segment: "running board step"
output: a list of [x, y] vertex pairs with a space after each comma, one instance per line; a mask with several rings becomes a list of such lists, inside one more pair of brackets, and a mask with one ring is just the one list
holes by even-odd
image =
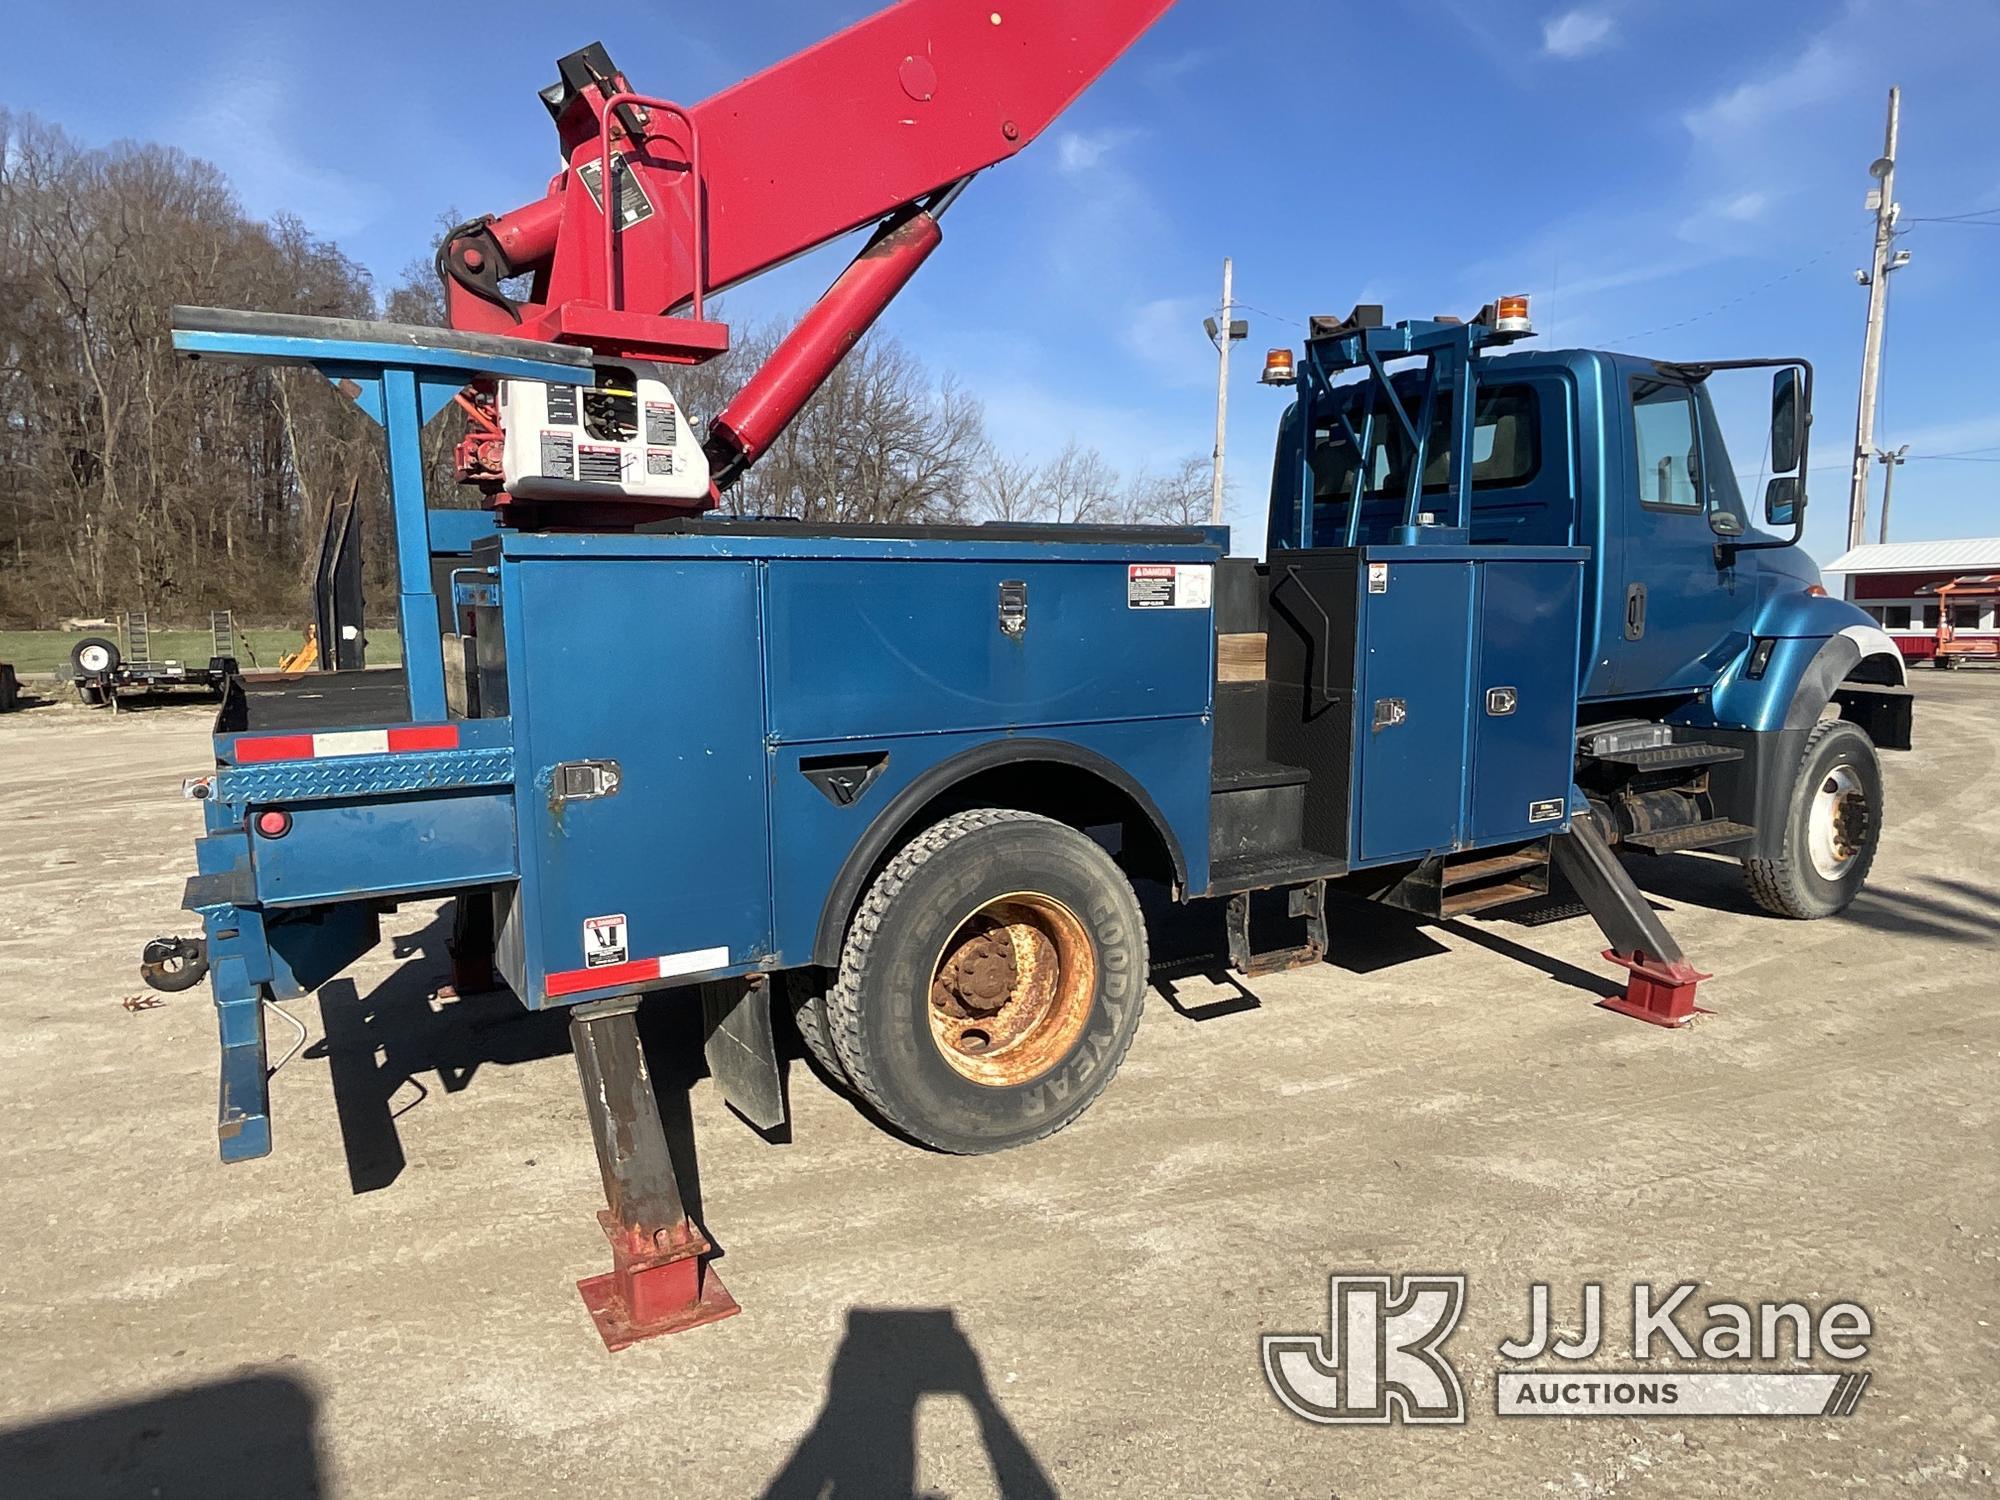
[[1469, 915], [1492, 908], [1547, 895], [1546, 887], [1522, 882], [1505, 882], [1445, 893], [1439, 902], [1440, 917], [1448, 919]]
[[1457, 863], [1446, 862], [1442, 872], [1442, 886], [1448, 888], [1467, 885], [1494, 877], [1516, 873], [1524, 870], [1545, 868], [1549, 862], [1546, 844], [1538, 844], [1525, 849]]
[[1712, 819], [1706, 821], [1663, 830], [1622, 835], [1621, 843], [1654, 854], [1706, 849], [1739, 842], [1754, 836], [1757, 830], [1753, 827], [1726, 819]]
[[1252, 892], [1242, 891], [1229, 897], [1227, 913], [1228, 942], [1231, 968], [1250, 978], [1318, 964], [1327, 951], [1327, 930], [1325, 918], [1325, 881], [1316, 879], [1292, 887], [1286, 893], [1288, 918], [1305, 921], [1304, 941], [1298, 945], [1261, 951], [1253, 949], [1250, 929]]
[[1744, 757], [1741, 748], [1702, 742], [1680, 742], [1656, 746], [1594, 753], [1586, 752], [1589, 759], [1605, 764], [1619, 766], [1637, 772], [1676, 770], [1739, 760]]
[[1307, 784], [1311, 774], [1303, 768], [1272, 762], [1253, 762], [1245, 764], [1217, 766], [1212, 774], [1211, 787], [1213, 794], [1253, 789]]

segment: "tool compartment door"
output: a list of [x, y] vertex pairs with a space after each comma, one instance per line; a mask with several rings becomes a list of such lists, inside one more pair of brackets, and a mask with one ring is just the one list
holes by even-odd
[[[524, 946], [523, 974], [510, 974], [533, 1007], [610, 989], [634, 989], [755, 963], [771, 951], [762, 679], [756, 565], [753, 561], [607, 558], [523, 562], [505, 570], [509, 688], [520, 756], [516, 771], [523, 873], [517, 909], [509, 915]], [[617, 790], [598, 796], [563, 796], [560, 767], [584, 763], [615, 767]]]
[[1564, 828], [1575, 753], [1576, 674], [1581, 563], [1561, 560], [1494, 560], [1479, 563], [1478, 646], [1471, 705], [1473, 753], [1470, 841], [1478, 847], [1539, 836]]
[[1357, 773], [1355, 780], [1357, 866], [1420, 856], [1455, 847], [1460, 840], [1466, 746], [1466, 703], [1472, 598], [1472, 563], [1426, 559], [1413, 547], [1408, 560], [1365, 562], [1360, 607], [1363, 625], [1355, 731]]

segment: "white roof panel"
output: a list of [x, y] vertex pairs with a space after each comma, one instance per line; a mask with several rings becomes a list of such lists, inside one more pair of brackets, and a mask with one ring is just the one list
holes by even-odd
[[1979, 571], [2000, 570], [2000, 537], [1866, 544], [1849, 550], [1821, 569], [1825, 573], [1929, 572], [1954, 570]]

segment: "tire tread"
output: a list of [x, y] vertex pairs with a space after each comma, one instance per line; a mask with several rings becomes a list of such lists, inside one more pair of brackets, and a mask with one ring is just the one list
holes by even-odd
[[[987, 828], [1012, 823], [1040, 824], [1082, 838], [1068, 825], [1041, 815], [1005, 808], [977, 808], [951, 815], [915, 836], [901, 848], [872, 883], [849, 925], [836, 978], [825, 994], [824, 1011], [829, 1037], [845, 1074], [863, 1100], [898, 1130], [913, 1135], [912, 1123], [901, 1114], [894, 1099], [871, 1074], [861, 1047], [861, 988], [866, 979], [872, 947], [889, 910], [933, 858], [960, 839]], [[1025, 1145], [1051, 1136], [1081, 1116], [1117, 1075], [1126, 1052], [1120, 1048], [1101, 1077], [1065, 1116], [1010, 1145]], [[1148, 935], [1142, 921], [1138, 928], [1141, 982], [1150, 974]], [[1110, 869], [1131, 895], [1130, 881], [1114, 863]]]
[[[1806, 856], [1797, 846], [1791, 795], [1786, 800], [1784, 840], [1777, 858], [1746, 857], [1742, 862], [1747, 886], [1757, 903], [1770, 914], [1800, 920], [1812, 920], [1822, 915], [1800, 900], [1799, 861]], [[1860, 729], [1844, 719], [1825, 719], [1816, 724], [1805, 742], [1796, 770], [1801, 772], [1826, 737], [1836, 729]], [[1873, 859], [1874, 848], [1871, 843], [1863, 867], [1864, 876]], [[1879, 820], [1882, 809], [1878, 803], [1876, 813]]]

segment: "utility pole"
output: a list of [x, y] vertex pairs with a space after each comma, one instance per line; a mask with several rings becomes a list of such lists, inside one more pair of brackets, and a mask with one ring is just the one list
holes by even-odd
[[1867, 204], [1876, 214], [1874, 244], [1870, 269], [1856, 272], [1857, 280], [1867, 287], [1869, 295], [1851, 480], [1848, 548], [1861, 545], [1865, 537], [1870, 461], [1874, 454], [1873, 433], [1876, 415], [1888, 274], [1908, 263], [1908, 251], [1891, 253], [1898, 210], [1893, 194], [1899, 126], [1900, 90], [1893, 86], [1889, 91], [1884, 154], [1868, 168], [1876, 183]]
[[1906, 462], [1909, 446], [1905, 444], [1892, 451], [1876, 449], [1873, 457], [1885, 467], [1884, 491], [1881, 509], [1878, 541], [1885, 544], [1889, 541], [1890, 509], [1895, 471]]
[[1248, 336], [1248, 322], [1233, 318], [1233, 258], [1224, 258], [1221, 320], [1211, 317], [1204, 320], [1204, 328], [1219, 354], [1215, 444], [1213, 454], [1211, 524], [1222, 524], [1224, 505], [1224, 477], [1227, 413], [1229, 351], [1233, 343]]

